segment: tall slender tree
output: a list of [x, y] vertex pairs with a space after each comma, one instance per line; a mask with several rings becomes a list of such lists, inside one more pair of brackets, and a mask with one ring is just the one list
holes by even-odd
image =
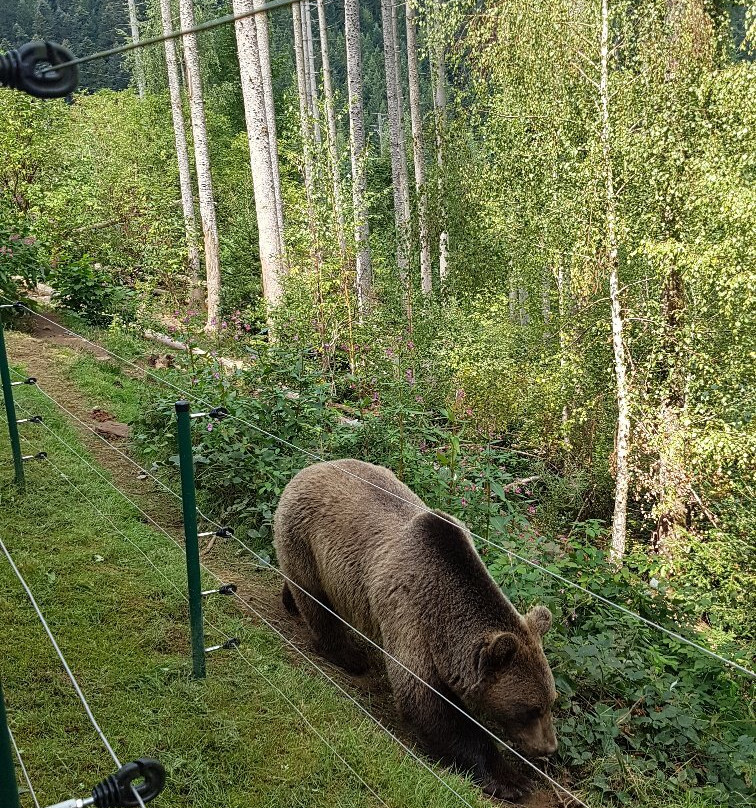
[[[200, 259], [197, 238], [197, 228], [194, 204], [193, 185], [186, 136], [184, 116], [179, 80], [179, 72], [174, 39], [166, 39], [164, 45], [173, 127], [179, 174], [179, 180], [188, 254], [187, 261], [189, 280], [189, 301], [195, 305], [204, 304], [205, 297], [200, 278]], [[160, 0], [160, 8], [163, 33], [167, 36], [173, 29], [173, 22], [170, 0]]]
[[601, 129], [600, 136], [605, 195], [604, 199], [607, 254], [606, 259], [609, 271], [609, 288], [617, 409], [617, 423], [615, 453], [616, 476], [615, 481], [615, 501], [613, 517], [610, 556], [615, 563], [619, 562], [625, 554], [627, 508], [629, 480], [630, 415], [624, 335], [624, 321], [620, 301], [619, 278], [619, 257], [617, 227], [617, 202], [613, 176], [612, 131], [611, 126], [609, 72], [611, 55], [609, 41], [609, 0], [602, 0], [601, 13], [599, 101]]
[[295, 2], [292, 6], [292, 15], [294, 39], [295, 60], [300, 118], [300, 132], [302, 144], [305, 189], [307, 198], [310, 229], [314, 229], [313, 212], [313, 196], [314, 192], [313, 177], [313, 154], [309, 107], [310, 96], [307, 77], [306, 56], [303, 28], [303, 15], [301, 2]]
[[[207, 290], [207, 331], [216, 331], [219, 325], [221, 297], [221, 281], [217, 225], [208, 144], [206, 121], [200, 69], [200, 64], [196, 34], [187, 34], [182, 38], [195, 154], [195, 165], [198, 186], [200, 215], [202, 220]], [[188, 29], [195, 26], [193, 0], [178, 0], [181, 29]]]
[[[254, 191], [263, 291], [266, 302], [273, 307], [279, 303], [282, 293], [283, 266], [275, 189], [275, 180], [273, 168], [263, 75], [261, 67], [258, 38], [258, 29], [254, 17], [246, 17], [235, 22], [237, 46], [244, 103]], [[233, 12], [237, 15], [246, 13], [254, 7], [253, 0], [233, 0]]]
[[[277, 140], [277, 132], [270, 51], [270, 43], [268, 17], [268, 12], [258, 12], [254, 17], [257, 30], [257, 38], [260, 66], [262, 75], [265, 98], [266, 119], [269, 141], [270, 158], [272, 168], [279, 241], [279, 253], [285, 257], [284, 223]], [[254, 0], [254, 7], [258, 8], [264, 4], [265, 0]]]
[[[434, 70], [435, 76], [434, 91], [435, 128], [436, 134], [436, 156], [438, 175], [438, 189], [441, 223], [439, 238], [439, 273], [440, 285], [444, 287], [448, 274], [448, 260], [449, 238], [447, 226], [447, 213], [445, 204], [443, 182], [444, 160], [444, 150], [446, 137], [447, 109], [445, 52], [443, 41], [439, 36], [439, 41], [435, 43], [434, 52]], [[440, 14], [440, 5], [437, 1], [437, 14]]]
[[[136, 49], [131, 53], [134, 60], [134, 70], [138, 94], [139, 98], [145, 98], [146, 87], [144, 67], [140, 50]], [[128, 7], [132, 42], [135, 44], [140, 42], [140, 37], [139, 24], [136, 5], [136, 0], [128, 0]]]
[[322, 141], [318, 95], [317, 76], [316, 72], [310, 3], [309, 0], [303, 0], [303, 27], [307, 74], [308, 73], [309, 105], [313, 123], [314, 142], [319, 146]]
[[372, 266], [369, 242], [369, 226], [367, 218], [366, 196], [366, 149], [362, 77], [362, 65], [359, 8], [358, 0], [345, 0], [345, 31], [350, 129], [350, 151], [352, 171], [352, 189], [354, 228], [356, 248], [356, 282], [358, 309], [361, 316], [369, 311], [372, 292]]
[[427, 210], [427, 197], [425, 183], [425, 163], [421, 113], [420, 108], [420, 91], [417, 43], [417, 13], [412, 0], [406, 0], [405, 7], [409, 98], [413, 148], [414, 168], [417, 203], [418, 226], [420, 245], [420, 266], [421, 288], [424, 295], [432, 293], [432, 276], [431, 257]]
[[318, 16], [325, 112], [327, 122], [328, 138], [328, 144], [337, 232], [342, 261], [344, 260], [346, 253], [345, 226], [337, 138], [338, 138], [327, 32], [328, 31], [324, 0], [317, 0]]
[[396, 29], [393, 23], [393, 0], [381, 0], [382, 25], [384, 45], [384, 62], [392, 178], [396, 243], [396, 261], [403, 285], [408, 283], [409, 267], [407, 252], [408, 227], [409, 223], [404, 201], [407, 196], [406, 177], [402, 175], [400, 152], [405, 148], [401, 128], [401, 111], [397, 85], [396, 62], [398, 44], [396, 40]]

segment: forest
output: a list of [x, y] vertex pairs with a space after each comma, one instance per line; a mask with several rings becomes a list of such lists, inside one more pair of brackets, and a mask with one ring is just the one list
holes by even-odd
[[[756, 760], [753, 679], [725, 663], [752, 669], [756, 648], [756, 421], [756, 14], [747, 3], [716, 0], [336, 0], [293, 3], [251, 15], [259, 0], [11, 0], [0, 7], [0, 53], [35, 38], [58, 40], [78, 56], [171, 33], [233, 12], [244, 19], [81, 65], [80, 91], [65, 99], [44, 102], [0, 88], [0, 293], [5, 304], [17, 300], [113, 353], [147, 369], [148, 378], [85, 354], [46, 364], [82, 399], [129, 424], [122, 449], [163, 486], [179, 490], [174, 405], [179, 390], [232, 414], [194, 431], [195, 472], [200, 510], [243, 537], [245, 550], [223, 539], [207, 552], [226, 568], [249, 572], [256, 557], [273, 564], [272, 517], [285, 483], [312, 460], [352, 457], [386, 466], [426, 502], [464, 520], [491, 575], [521, 612], [544, 603], [555, 617], [544, 646], [556, 681], [559, 749], [547, 771], [583, 803], [554, 792], [544, 805], [752, 806]], [[397, 771], [380, 775], [390, 804], [447, 806], [441, 797], [421, 797]], [[259, 802], [207, 787], [192, 805], [299, 805], [311, 791]], [[174, 775], [190, 790], [187, 762], [202, 744], [193, 727], [171, 756]], [[311, 805], [379, 805], [368, 791], [325, 793]], [[11, 366], [33, 317], [6, 318]], [[28, 506], [3, 490], [5, 519], [29, 518]], [[6, 687], [29, 688], [15, 667], [0, 665]], [[42, 767], [53, 753], [29, 736], [29, 754]], [[19, 370], [34, 376], [35, 351], [26, 346]], [[330, 782], [315, 762], [301, 777]], [[371, 747], [352, 720], [356, 750]], [[43, 587], [58, 586], [30, 561]], [[234, 757], [225, 776], [245, 765]], [[309, 687], [295, 671], [292, 687]]]

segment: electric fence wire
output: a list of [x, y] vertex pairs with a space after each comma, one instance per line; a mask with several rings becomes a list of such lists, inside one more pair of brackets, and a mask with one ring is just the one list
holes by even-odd
[[[31, 603], [33, 608], [58, 656], [64, 669], [74, 688], [94, 729], [100, 738], [106, 750], [116, 765], [118, 769], [122, 768], [122, 764], [105, 734], [98, 723], [90, 706], [79, 684], [59, 646], [56, 639], [35, 598], [32, 591], [16, 565], [10, 553], [2, 539], [0, 539], [0, 547], [13, 571], [24, 589]], [[145, 808], [143, 801], [136, 788], [132, 786], [132, 792], [140, 808]]]
[[[254, 614], [320, 673], [364, 714], [400, 746], [417, 762], [430, 772], [441, 784], [455, 795], [469, 808], [474, 807], [451, 786], [426, 762], [376, 718], [351, 694], [259, 612], [247, 602], [242, 600], [245, 607]], [[170, 579], [153, 561], [143, 549], [130, 537], [83, 492], [79, 486], [48, 457], [47, 462], [100, 517], [112, 527], [114, 531], [134, 547], [165, 582], [172, 588], [188, 603], [188, 598], [185, 592]], [[236, 650], [244, 661], [271, 687], [288, 703], [331, 752], [343, 762], [354, 776], [385, 806], [384, 801], [329, 742], [309, 720], [291, 699], [236, 647]], [[203, 611], [203, 617], [205, 624], [226, 640], [232, 639], [229, 635], [209, 621]], [[220, 584], [224, 580], [202, 563], [203, 569]], [[166, 533], [168, 537], [183, 556], [183, 549], [178, 541]], [[130, 503], [139, 510], [138, 505], [128, 498]], [[22, 437], [23, 442], [30, 443], [27, 438]]]
[[28, 771], [26, 767], [19, 748], [17, 744], [12, 730], [8, 726], [8, 733], [18, 761], [21, 770], [27, 785], [30, 794], [36, 808], [40, 808], [40, 804], [37, 798], [36, 793], [31, 781]]
[[103, 51], [98, 52], [47, 67], [38, 70], [39, 75], [60, 70], [136, 50], [170, 40], [181, 38], [185, 36], [210, 30], [248, 18], [265, 12], [292, 5], [299, 0], [272, 0], [252, 9], [236, 14], [230, 14], [215, 18], [186, 29], [175, 30], [169, 33], [141, 40], [137, 42], [132, 42]]
[[[585, 808], [590, 808], [555, 779], [541, 769], [517, 750], [490, 730], [448, 697], [430, 684], [374, 641], [339, 615], [316, 597], [290, 578], [278, 568], [237, 537], [233, 536], [236, 541], [263, 565], [281, 577], [309, 598], [399, 667], [470, 721], [515, 757]], [[107, 484], [128, 501], [152, 524], [172, 541], [181, 547], [174, 537], [124, 493], [101, 472], [91, 464], [66, 441], [42, 421], [40, 425], [78, 458], [86, 466], [104, 480]], [[247, 602], [235, 592], [234, 597], [240, 601], [245, 607], [253, 611]], [[20, 409], [28, 411], [24, 406], [20, 404]], [[221, 581], [214, 573], [210, 572], [216, 579]]]
[[[625, 615], [650, 627], [756, 680], [756, 672], [684, 636], [609, 599], [490, 539], [470, 531], [474, 538], [539, 571]], [[174, 390], [188, 400], [192, 400], [205, 407], [212, 409], [214, 405], [191, 394], [163, 377], [133, 363], [101, 345], [67, 328], [24, 305], [19, 304], [28, 312], [50, 323], [76, 338], [106, 353], [124, 364]], [[332, 461], [334, 467], [346, 476], [361, 482], [421, 511], [434, 514], [438, 518], [456, 527], [455, 523], [425, 506], [409, 500], [340, 466], [337, 461]], [[261, 434], [318, 462], [323, 462], [324, 458], [285, 439], [239, 416], [229, 413], [228, 418], [238, 422]], [[213, 521], [198, 511], [202, 517], [213, 525]], [[10, 301], [9, 297], [0, 293], [0, 297]]]

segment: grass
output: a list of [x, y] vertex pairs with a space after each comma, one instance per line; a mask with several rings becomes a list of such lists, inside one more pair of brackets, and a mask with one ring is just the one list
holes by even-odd
[[[222, 651], [208, 658], [208, 679], [199, 683], [190, 677], [187, 606], [163, 575], [182, 590], [185, 574], [179, 549], [137, 519], [134, 509], [73, 455], [36, 427], [24, 428], [35, 448], [47, 448], [51, 459], [132, 543], [120, 535], [48, 463], [27, 464], [27, 494], [19, 495], [10, 481], [0, 486], [0, 533], [35, 595], [109, 740], [123, 761], [146, 755], [158, 757], [168, 769], [168, 785], [158, 804], [162, 806], [227, 806], [276, 808], [370, 806], [457, 806], [460, 800], [426, 772], [319, 675], [289, 663], [279, 642], [220, 599], [209, 601], [207, 621], [241, 640], [243, 655]], [[0, 564], [0, 606], [3, 652], [0, 663], [11, 724], [42, 805], [85, 794], [113, 769], [18, 582], [4, 558]], [[84, 388], [85, 395], [124, 419], [135, 405], [136, 384], [119, 375], [124, 387], [112, 387], [113, 369], [86, 357], [74, 363], [69, 372]], [[93, 462], [66, 419], [37, 395], [33, 404], [47, 425]], [[473, 806], [485, 805], [477, 790], [461, 778], [441, 774]], [[9, 481], [12, 468], [7, 440], [0, 440], [0, 467]], [[325, 744], [292, 706], [292, 702], [326, 740]], [[382, 798], [376, 798], [339, 756]], [[208, 631], [208, 643], [219, 642], [221, 636]], [[140, 551], [148, 556], [160, 573], [148, 565]], [[30, 402], [31, 391], [18, 399]]]

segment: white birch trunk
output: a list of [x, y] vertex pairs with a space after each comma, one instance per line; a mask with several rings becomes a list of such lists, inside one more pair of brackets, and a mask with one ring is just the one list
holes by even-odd
[[[198, 186], [200, 214], [202, 220], [207, 288], [207, 331], [215, 331], [219, 326], [221, 285], [217, 225], [209, 155], [205, 114], [200, 71], [200, 65], [196, 34], [188, 34], [182, 38], [187, 81], [187, 90], [189, 101], [194, 142], [195, 164]], [[179, 0], [180, 23], [183, 30], [196, 25], [192, 0]]]
[[393, 34], [393, 40], [396, 44], [394, 56], [395, 83], [397, 99], [398, 121], [400, 141], [400, 148], [399, 152], [400, 162], [399, 170], [403, 212], [403, 219], [407, 224], [407, 230], [406, 237], [409, 238], [409, 225], [411, 217], [408, 170], [404, 126], [404, 112], [403, 89], [401, 63], [401, 49], [399, 45], [399, 31], [397, 9], [397, 2], [391, 2], [391, 19]]
[[611, 126], [609, 106], [609, 11], [608, 0], [602, 0], [602, 18], [600, 56], [600, 83], [599, 88], [601, 119], [601, 139], [605, 187], [606, 221], [606, 232], [608, 252], [610, 302], [617, 404], [618, 410], [615, 455], [616, 461], [615, 503], [612, 524], [610, 558], [615, 563], [620, 563], [625, 553], [627, 505], [629, 484], [629, 455], [630, 421], [625, 352], [623, 336], [624, 324], [619, 298], [617, 220], [615, 192], [613, 182], [611, 139]]
[[341, 256], [343, 261], [346, 255], [345, 224], [343, 206], [337, 139], [337, 130], [327, 33], [327, 24], [324, 0], [317, 0], [318, 16], [322, 69], [322, 76], [328, 133], [328, 144], [331, 168], [334, 208], [336, 216], [337, 234]]
[[310, 132], [309, 94], [306, 65], [305, 50], [303, 38], [303, 17], [301, 3], [297, 2], [292, 5], [294, 44], [300, 118], [300, 131], [302, 142], [304, 165], [304, 177], [306, 194], [309, 208], [311, 206], [313, 191], [312, 142]]
[[[267, 119], [265, 91], [257, 35], [258, 29], [254, 17], [247, 17], [235, 22], [237, 47], [246, 119], [259, 239], [259, 249], [264, 297], [269, 306], [275, 306], [281, 301], [283, 269], [275, 190], [275, 184]], [[242, 14], [253, 8], [253, 0], [233, 0], [233, 14]]]
[[317, 77], [315, 65], [314, 48], [312, 31], [311, 10], [309, 0], [303, 0], [303, 16], [304, 40], [306, 47], [306, 62], [309, 79], [308, 84], [310, 96], [309, 104], [313, 121], [313, 131], [315, 144], [319, 146], [322, 140], [318, 99]]
[[[276, 210], [279, 252], [283, 258], [285, 251], [283, 205], [281, 191], [277, 142], [277, 133], [270, 52], [268, 16], [267, 11], [254, 15], [257, 32], [259, 59], [262, 76], [265, 97], [266, 119], [268, 132], [270, 157], [273, 176]], [[258, 7], [263, 4], [265, 0], [254, 0], [254, 7]]]
[[362, 67], [360, 33], [359, 6], [358, 0], [345, 0], [345, 30], [350, 128], [350, 148], [352, 171], [352, 189], [354, 225], [356, 249], [356, 283], [358, 310], [361, 317], [369, 311], [372, 288], [372, 268], [369, 241], [369, 228], [365, 203], [366, 185], [366, 152], [363, 99], [362, 90]]
[[[170, 100], [179, 175], [179, 180], [187, 246], [187, 265], [189, 280], [189, 300], [191, 304], [204, 304], [205, 297], [200, 278], [200, 259], [197, 238], [197, 230], [193, 194], [193, 187], [186, 136], [183, 108], [179, 80], [179, 72], [174, 39], [166, 39], [164, 44]], [[170, 0], [160, 0], [160, 8], [163, 34], [168, 35], [173, 29], [173, 22]]]
[[409, 263], [407, 253], [408, 218], [405, 214], [404, 198], [407, 198], [406, 176], [402, 177], [401, 166], [401, 152], [405, 146], [401, 129], [401, 112], [397, 89], [396, 63], [397, 53], [396, 30], [393, 24], [394, 4], [393, 0], [381, 0], [382, 26], [384, 45], [384, 60], [388, 118], [396, 239], [396, 261], [402, 283], [406, 287], [409, 273]]
[[443, 289], [448, 276], [448, 251], [449, 239], [446, 223], [447, 215], [444, 196], [443, 178], [444, 160], [444, 151], [446, 135], [446, 108], [447, 104], [445, 66], [445, 56], [443, 44], [439, 42], [436, 46], [435, 67], [434, 103], [436, 120], [436, 154], [438, 174], [438, 188], [441, 223], [441, 231], [439, 237], [439, 268], [440, 284]]
[[[140, 50], [136, 49], [132, 53], [134, 61], [134, 69], [138, 95], [141, 100], [145, 97], [146, 87], [144, 68]], [[136, 4], [136, 0], [128, 0], [128, 7], [132, 41], [135, 45], [140, 42], [140, 35]]]
[[416, 20], [417, 14], [411, 0], [405, 2], [409, 98], [412, 132], [414, 167], [418, 214], [418, 225], [420, 244], [420, 273], [422, 294], [429, 295], [432, 291], [432, 274], [430, 244], [427, 216], [427, 198], [425, 186], [425, 162], [423, 144], [422, 121], [420, 110], [419, 72], [416, 36]]

